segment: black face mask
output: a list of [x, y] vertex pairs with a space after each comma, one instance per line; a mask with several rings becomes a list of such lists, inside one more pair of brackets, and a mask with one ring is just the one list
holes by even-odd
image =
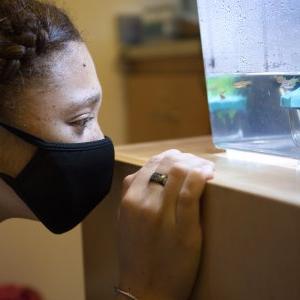
[[49, 143], [44, 141], [18, 129], [0, 123], [0, 125], [27, 142], [37, 147], [37, 151], [32, 159], [16, 178], [0, 173], [0, 177], [9, 185], [26, 204], [43, 224], [51, 231], [58, 234], [63, 233], [70, 230], [80, 223], [99, 203], [108, 193], [110, 189], [112, 181], [114, 162], [114, 148], [111, 140], [107, 138], [98, 141], [74, 144]]

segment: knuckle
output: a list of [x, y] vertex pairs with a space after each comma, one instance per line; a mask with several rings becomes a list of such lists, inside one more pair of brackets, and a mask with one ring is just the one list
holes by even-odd
[[137, 201], [136, 197], [131, 196], [133, 195], [127, 194], [122, 199], [120, 207], [120, 212], [124, 215], [129, 217], [132, 219], [139, 219], [144, 220], [144, 217], [143, 208], [139, 201]]
[[128, 192], [122, 199], [121, 205], [121, 209], [129, 214], [134, 216], [138, 216], [144, 221], [150, 223], [148, 222], [153, 222], [153, 223], [157, 222], [161, 219], [162, 215], [162, 213], [161, 209], [159, 205], [155, 205], [152, 201], [143, 201], [138, 197], [132, 193]]
[[172, 165], [178, 162], [179, 162], [180, 159], [178, 154], [169, 154], [165, 156], [164, 157], [161, 162], [161, 164], [165, 166], [166, 167], [170, 167], [170, 165]]
[[149, 163], [152, 164], [156, 164], [160, 162], [161, 160], [161, 156], [160, 155], [156, 155], [154, 156], [149, 159]]
[[188, 172], [188, 168], [184, 165], [179, 163], [176, 163], [172, 165], [169, 172], [169, 175], [178, 178], [186, 177]]
[[132, 175], [130, 175], [126, 176], [123, 180], [123, 184], [122, 182], [123, 186], [123, 187], [127, 187], [130, 186], [131, 181], [132, 179]]
[[185, 158], [194, 159], [199, 159], [197, 160], [201, 159], [201, 158], [193, 154], [189, 153], [183, 153], [183, 154]]
[[129, 188], [122, 198], [121, 202], [121, 206], [125, 208], [131, 209], [135, 209], [135, 207], [141, 203], [141, 196], [133, 188]]
[[131, 195], [130, 193], [126, 193], [126, 195], [122, 198], [121, 205], [122, 208], [129, 209], [133, 207], [133, 204], [135, 201]]
[[160, 167], [166, 167], [173, 163], [173, 161], [172, 157], [168, 156], [165, 156], [162, 160], [160, 164]]
[[205, 159], [203, 164], [207, 166], [210, 166], [211, 168], [215, 168], [215, 163], [211, 161], [207, 160], [206, 161]]
[[204, 171], [203, 169], [197, 169], [199, 168], [195, 169], [194, 169], [190, 171], [190, 177], [192, 181], [204, 181], [205, 178]]
[[182, 154], [179, 150], [175, 149], [171, 149], [171, 150], [166, 151], [164, 155], [164, 159], [171, 160], [178, 159]]
[[177, 155], [181, 153], [182, 152], [177, 149], [170, 149], [164, 152], [164, 153], [167, 157], [169, 155], [170, 156]]
[[214, 169], [215, 167], [215, 166], [214, 162], [207, 160], [205, 160], [204, 163], [205, 166], [208, 166]]

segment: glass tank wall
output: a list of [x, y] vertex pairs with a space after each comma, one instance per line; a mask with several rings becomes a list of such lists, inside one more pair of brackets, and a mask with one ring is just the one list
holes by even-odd
[[300, 0], [198, 0], [198, 6], [202, 44], [205, 67], [209, 108], [214, 142], [216, 147], [251, 151], [290, 157], [300, 159]]

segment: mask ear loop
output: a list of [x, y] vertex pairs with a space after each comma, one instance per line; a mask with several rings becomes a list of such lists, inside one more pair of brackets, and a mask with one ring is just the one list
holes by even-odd
[[10, 132], [19, 137], [25, 141], [43, 150], [70, 151], [94, 150], [100, 148], [109, 145], [114, 146], [110, 138], [105, 136], [105, 139], [97, 141], [86, 142], [82, 143], [56, 143], [48, 142], [32, 135], [21, 130], [0, 122], [0, 126], [6, 129]]
[[46, 143], [45, 141], [32, 135], [25, 132], [21, 130], [10, 126], [1, 122], [0, 121], [0, 126], [1, 126], [10, 132], [19, 137], [25, 141], [36, 146], [38, 146], [42, 145]]

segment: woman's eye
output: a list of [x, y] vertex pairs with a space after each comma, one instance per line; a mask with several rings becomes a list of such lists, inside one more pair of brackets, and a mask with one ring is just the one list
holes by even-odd
[[76, 127], [85, 128], [90, 121], [94, 119], [93, 117], [89, 117], [87, 118], [86, 118], [78, 120], [71, 122], [70, 121], [70, 125]]

